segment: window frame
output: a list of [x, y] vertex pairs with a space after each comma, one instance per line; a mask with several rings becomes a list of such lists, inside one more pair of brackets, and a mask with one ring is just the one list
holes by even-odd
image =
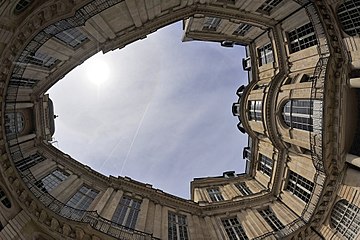
[[295, 28], [288, 32], [287, 33], [287, 37], [289, 45], [289, 50], [290, 54], [295, 53], [318, 44], [317, 37], [314, 26], [313, 26], [311, 22], [310, 21], [306, 23]]
[[[355, 4], [353, 0], [345, 0], [342, 4], [341, 3], [337, 9], [336, 14], [336, 15], [341, 27], [342, 31], [346, 34], [350, 36], [359, 36], [360, 34], [360, 19], [358, 19], [356, 23], [355, 21], [353, 20], [357, 18], [352, 17], [357, 14], [360, 14], [360, 6]], [[349, 9], [349, 4], [350, 6], [352, 3], [353, 7]], [[345, 24], [345, 22], [349, 22], [349, 24]], [[351, 25], [351, 27], [347, 27], [347, 26]]]
[[223, 198], [225, 197], [223, 197], [219, 187], [210, 187], [212, 188], [207, 188], [207, 192], [212, 202], [218, 202], [226, 200]]
[[283, 119], [285, 125], [290, 128], [293, 129], [293, 128], [310, 132], [313, 132], [314, 128], [314, 120], [313, 116], [314, 104], [314, 100], [308, 99], [288, 99], [290, 100], [286, 101], [282, 108], [282, 121]]
[[[87, 210], [99, 194], [99, 191], [96, 190], [85, 184], [84, 184], [79, 188], [78, 188], [76, 192], [67, 200], [66, 205], [73, 208], [81, 210]], [[88, 201], [88, 199], [91, 199], [91, 201]], [[78, 201], [75, 199], [78, 198]], [[86, 191], [83, 190], [87, 189], [86, 190]]]
[[9, 210], [12, 206], [11, 202], [6, 193], [1, 187], [0, 189], [0, 201], [4, 207], [8, 208]]
[[262, 121], [262, 110], [263, 106], [262, 104], [262, 100], [251, 100], [249, 101], [248, 102], [248, 117], [250, 121]]
[[259, 157], [258, 161], [258, 165], [257, 169], [265, 175], [269, 176], [271, 179], [272, 175], [274, 160], [270, 158], [266, 156], [261, 153], [259, 153], [258, 157]]
[[168, 211], [168, 240], [189, 240], [188, 228], [187, 217], [186, 215], [177, 213], [172, 211]]
[[247, 240], [249, 239], [241, 223], [237, 217], [231, 217], [229, 218], [221, 219], [222, 225], [229, 239], [230, 240]]
[[274, 231], [278, 231], [284, 228], [285, 227], [284, 225], [279, 219], [274, 212], [270, 207], [266, 207], [268, 208], [260, 209], [258, 211], [259, 213], [262, 217], [273, 230]]
[[202, 29], [204, 31], [209, 31], [213, 32], [217, 30], [221, 22], [221, 18], [214, 17], [208, 16], [209, 17], [205, 17], [205, 18]]
[[233, 185], [235, 185], [235, 186], [243, 196], [245, 196], [253, 194], [253, 193], [247, 185], [246, 182], [240, 182]]
[[123, 195], [118, 204], [112, 217], [111, 221], [118, 224], [126, 227], [131, 229], [135, 229], [135, 227], [141, 207], [142, 200], [130, 197], [126, 195]]
[[70, 176], [70, 174], [63, 170], [59, 168], [57, 168], [55, 169], [45, 176], [37, 181], [36, 182], [35, 184], [41, 191], [49, 193], [64, 181]]
[[266, 0], [256, 11], [260, 13], [262, 13], [270, 16], [274, 11], [274, 8], [276, 11], [276, 8], [284, 1], [282, 0]]
[[[287, 178], [286, 186], [285, 190], [286, 190], [303, 202], [308, 203], [311, 199], [313, 193], [314, 187], [314, 183], [297, 173], [291, 170], [289, 170]], [[311, 187], [311, 189], [307, 189], [307, 185]]]
[[330, 219], [331, 227], [335, 229], [340, 235], [350, 240], [354, 239], [359, 236], [360, 230], [360, 208], [344, 199], [341, 199], [335, 203], [334, 207], [332, 210]]
[[263, 45], [257, 49], [259, 63], [259, 67], [263, 66], [264, 65], [269, 64], [274, 62], [274, 56], [273, 52], [272, 43], [270, 42], [268, 43]]

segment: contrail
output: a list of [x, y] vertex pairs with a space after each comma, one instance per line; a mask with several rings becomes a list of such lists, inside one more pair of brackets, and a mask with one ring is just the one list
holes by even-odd
[[128, 151], [124, 160], [121, 168], [120, 174], [121, 176], [125, 165], [127, 161], [133, 146], [136, 139], [138, 135], [140, 129], [143, 123], [143, 121], [150, 105], [151, 101], [149, 101], [144, 112], [140, 121], [137, 129], [135, 133], [131, 143]]

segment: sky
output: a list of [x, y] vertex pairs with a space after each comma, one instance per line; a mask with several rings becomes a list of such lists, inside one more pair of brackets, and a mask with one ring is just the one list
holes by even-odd
[[121, 49], [104, 54], [100, 52], [73, 70], [51, 88], [48, 92], [54, 103], [55, 114], [60, 116], [55, 121], [55, 131], [53, 145], [80, 162], [105, 175], [126, 176], [138, 181], [151, 184], [156, 188], [186, 199], [190, 199], [190, 182], [196, 177], [219, 176], [225, 171], [244, 172], [245, 163], [242, 157], [242, 151], [247, 142], [247, 135], [242, 134], [237, 128], [238, 119], [232, 115], [232, 104], [238, 100], [236, 91], [240, 85], [247, 84], [247, 74], [241, 69], [245, 48], [240, 46], [229, 48], [221, 47], [219, 43], [199, 42], [181, 42], [183, 34], [181, 22], [177, 22], [149, 35], [146, 39], [135, 42]]

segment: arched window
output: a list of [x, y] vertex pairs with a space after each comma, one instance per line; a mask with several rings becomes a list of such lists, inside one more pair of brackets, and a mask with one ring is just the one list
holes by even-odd
[[20, 133], [24, 128], [24, 117], [22, 113], [18, 112], [14, 113], [6, 113], [5, 116], [5, 122], [6, 132], [7, 134], [16, 133]]
[[338, 233], [342, 235], [344, 238], [349, 240], [354, 239], [357, 235], [359, 231], [360, 227], [360, 208], [352, 204], [348, 203], [348, 201], [344, 200], [339, 200], [335, 205], [331, 215], [331, 223]]
[[360, 2], [357, 0], [345, 0], [344, 3], [339, 6], [337, 14], [342, 26], [342, 28], [347, 35], [354, 36], [360, 33], [360, 17], [359, 19], [360, 13]]
[[313, 130], [313, 120], [312, 116], [313, 108], [313, 100], [289, 100], [285, 105], [283, 109], [283, 113], [282, 113], [284, 121], [289, 127], [294, 128], [310, 131], [312, 132]]
[[11, 208], [11, 203], [9, 199], [7, 197], [4, 191], [0, 188], [0, 202], [7, 208]]
[[32, 0], [20, 0], [15, 7], [15, 13], [21, 13], [23, 11], [31, 4]]

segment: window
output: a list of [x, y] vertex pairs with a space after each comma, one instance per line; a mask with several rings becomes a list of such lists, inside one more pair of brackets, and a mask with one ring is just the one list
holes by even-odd
[[359, 233], [360, 225], [360, 208], [352, 204], [348, 203], [348, 201], [344, 200], [339, 200], [335, 205], [333, 210], [331, 214], [331, 223], [332, 225], [337, 231], [339, 233], [346, 239], [350, 240], [355, 239], [358, 233]]
[[206, 17], [203, 28], [203, 30], [208, 31], [216, 31], [216, 30], [219, 25], [221, 21], [221, 19], [220, 18], [210, 17]]
[[312, 132], [313, 130], [313, 120], [312, 116], [313, 112], [313, 101], [311, 100], [289, 100], [285, 105], [283, 109], [283, 117], [285, 124], [291, 128], [295, 128]]
[[29, 56], [29, 54], [26, 58], [27, 61], [32, 64], [48, 68], [50, 68], [55, 65], [58, 61], [57, 59], [46, 54], [37, 52], [34, 54]]
[[5, 116], [5, 126], [6, 134], [13, 134], [22, 132], [24, 128], [24, 117], [22, 113], [18, 112], [14, 113], [6, 113]]
[[359, 35], [360, 33], [360, 4], [358, 0], [345, 0], [344, 3], [339, 6], [337, 13], [339, 20], [341, 23], [342, 28], [346, 34], [350, 35], [351, 36]]
[[123, 196], [118, 205], [112, 218], [112, 222], [115, 222], [119, 224], [127, 227], [133, 229], [135, 228], [136, 223], [139, 212], [140, 211], [141, 201], [136, 199], [133, 199], [127, 196]]
[[58, 39], [68, 45], [74, 48], [76, 47], [87, 39], [87, 37], [83, 35], [80, 31], [75, 28], [72, 28], [59, 33], [56, 35], [54, 36]]
[[261, 121], [262, 119], [262, 101], [249, 101], [249, 120]]
[[0, 200], [3, 205], [7, 208], [11, 208], [11, 203], [10, 201], [3, 190], [0, 188]]
[[290, 43], [290, 52], [293, 53], [307, 48], [313, 46], [317, 44], [317, 41], [313, 26], [310, 22], [297, 28], [288, 33], [288, 35]]
[[84, 210], [88, 209], [88, 208], [93, 201], [96, 197], [98, 195], [98, 191], [94, 190], [89, 187], [85, 185], [83, 185], [68, 201], [66, 204], [66, 205], [77, 209]]
[[272, 47], [271, 43], [269, 43], [263, 46], [258, 49], [259, 62], [259, 66], [260, 66], [264, 65], [268, 63], [272, 63], [274, 61]]
[[271, 177], [272, 169], [273, 162], [272, 159], [268, 158], [268, 157], [261, 154], [259, 154], [259, 159], [258, 170]]
[[168, 215], [168, 239], [171, 240], [188, 240], [187, 226], [186, 217], [185, 215], [178, 214], [171, 212], [169, 212]]
[[286, 190], [290, 191], [291, 192], [296, 196], [306, 203], [309, 202], [314, 187], [314, 183], [292, 171], [290, 171]]
[[265, 208], [267, 209], [259, 210], [259, 212], [260, 214], [274, 231], [278, 231], [284, 228], [284, 226], [279, 220], [270, 208]]
[[23, 11], [30, 5], [32, 1], [30, 0], [20, 0], [15, 7], [15, 13], [19, 13]]
[[239, 222], [237, 218], [232, 218], [228, 219], [223, 219], [222, 222], [229, 239], [232, 240], [247, 240], [248, 238], [242, 226]]
[[14, 77], [10, 80], [9, 84], [13, 86], [31, 87], [33, 87], [38, 81], [39, 80], [25, 78], [15, 77]]
[[215, 202], [219, 201], [223, 201], [224, 199], [218, 187], [214, 188], [207, 189], [207, 191], [211, 200], [211, 201]]
[[22, 160], [16, 162], [15, 165], [20, 172], [21, 170], [21, 172], [26, 170], [45, 160], [45, 157], [42, 156], [37, 153], [35, 154], [34, 154], [22, 159]]
[[242, 36], [243, 36], [251, 29], [251, 25], [245, 24], [246, 23], [241, 23], [238, 27], [233, 33], [233, 35]]
[[252, 194], [252, 192], [246, 184], [245, 182], [241, 182], [236, 184], [235, 185], [243, 196], [250, 195]]
[[278, 5], [283, 1], [281, 0], [266, 0], [258, 9], [257, 11], [260, 12], [262, 12], [266, 14], [270, 15], [271, 11]]
[[59, 169], [57, 169], [55, 170], [40, 180], [36, 182], [36, 186], [40, 188], [43, 192], [49, 192], [55, 188], [69, 176], [67, 173]]

